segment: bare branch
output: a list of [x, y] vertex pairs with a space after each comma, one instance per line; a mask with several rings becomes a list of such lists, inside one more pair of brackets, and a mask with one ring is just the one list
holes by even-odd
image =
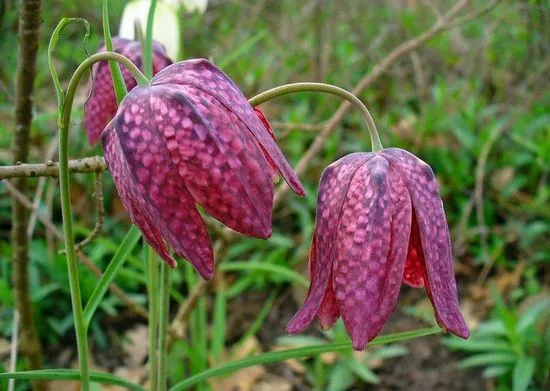
[[[4, 166], [0, 167], [0, 180], [21, 177], [39, 177], [43, 176], [58, 177], [59, 173], [59, 164], [55, 162], [49, 161], [50, 162], [35, 164], [18, 164], [11, 166]], [[69, 162], [69, 171], [72, 173], [84, 173], [101, 172], [107, 170], [107, 166], [102, 156], [93, 156], [84, 158], [71, 160]]]

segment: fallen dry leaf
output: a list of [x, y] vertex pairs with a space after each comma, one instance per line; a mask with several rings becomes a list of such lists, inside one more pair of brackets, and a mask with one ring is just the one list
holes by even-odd
[[125, 354], [124, 363], [129, 368], [139, 368], [143, 366], [148, 354], [148, 328], [144, 325], [140, 325], [135, 328], [130, 330], [125, 333], [122, 348]]
[[263, 379], [252, 387], [251, 391], [292, 391], [292, 385], [289, 380], [283, 377], [270, 374], [266, 374]]

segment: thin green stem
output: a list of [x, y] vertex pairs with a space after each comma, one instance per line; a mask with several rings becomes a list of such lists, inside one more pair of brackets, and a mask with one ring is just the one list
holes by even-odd
[[[229, 374], [237, 370], [248, 367], [278, 362], [290, 359], [309, 357], [329, 352], [348, 352], [352, 351], [351, 343], [347, 342], [343, 343], [342, 342], [331, 343], [315, 345], [292, 349], [264, 353], [242, 359], [229, 362], [194, 375], [180, 382], [171, 388], [170, 391], [178, 391], [185, 390], [200, 383], [212, 378]], [[373, 341], [369, 343], [369, 346], [379, 345], [397, 342], [429, 335], [442, 332], [438, 327], [429, 328], [377, 337]]]
[[145, 35], [145, 43], [143, 51], [144, 71], [145, 75], [150, 78], [153, 76], [152, 50], [153, 32], [154, 18], [157, 2], [156, 0], [152, 0], [148, 12], [147, 23]]
[[[114, 61], [109, 61], [109, 65], [111, 72], [116, 99], [119, 104], [127, 93], [127, 90], [122, 73], [118, 63]], [[105, 44], [107, 51], [114, 52], [111, 35], [110, 28], [108, 9], [108, 0], [103, 0], [102, 16], [103, 22], [103, 31]]]
[[75, 250], [72, 222], [72, 214], [70, 198], [70, 183], [68, 163], [69, 158], [68, 137], [69, 126], [71, 117], [72, 105], [79, 81], [89, 68], [98, 61], [113, 60], [124, 64], [136, 79], [147, 84], [148, 80], [128, 58], [112, 52], [105, 52], [92, 55], [81, 63], [72, 76], [63, 103], [60, 108], [60, 116], [58, 120], [59, 134], [59, 157], [60, 191], [62, 211], [63, 226], [72, 305], [77, 343], [81, 377], [82, 391], [89, 391], [89, 363], [87, 337], [87, 329], [83, 312], [78, 271], [78, 265]]
[[309, 82], [301, 82], [288, 84], [276, 87], [264, 92], [249, 99], [249, 103], [253, 106], [259, 105], [277, 97], [296, 92], [322, 92], [338, 96], [349, 101], [359, 109], [369, 132], [371, 138], [372, 148], [372, 152], [380, 152], [383, 148], [377, 130], [375, 123], [367, 107], [354, 95], [350, 92], [339, 87], [323, 83]]
[[148, 280], [149, 322], [149, 344], [148, 348], [149, 352], [149, 383], [152, 391], [157, 391], [158, 379], [158, 326], [159, 312], [158, 289], [158, 261], [153, 249], [147, 245]]
[[161, 275], [160, 279], [161, 283], [160, 288], [160, 308], [159, 335], [158, 344], [159, 360], [158, 383], [158, 391], [166, 391], [167, 387], [168, 367], [167, 363], [168, 359], [167, 354], [167, 340], [169, 321], [169, 310], [170, 288], [171, 283], [170, 274], [170, 269], [166, 263], [162, 261], [161, 266]]

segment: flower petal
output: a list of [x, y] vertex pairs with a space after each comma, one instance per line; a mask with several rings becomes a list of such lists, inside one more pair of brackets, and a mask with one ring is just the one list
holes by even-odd
[[[117, 134], [120, 143], [121, 155], [127, 166], [130, 176], [115, 178], [117, 189], [133, 188], [133, 196], [141, 200], [139, 204], [144, 210], [131, 209], [136, 206], [126, 202], [132, 218], [141, 213], [148, 215], [152, 224], [157, 227], [161, 235], [177, 254], [192, 263], [203, 278], [208, 279], [212, 276], [214, 263], [211, 245], [205, 226], [191, 196], [185, 187], [171, 159], [163, 138], [154, 122], [150, 107], [151, 102], [149, 88], [139, 87], [125, 97], [116, 116], [109, 125], [106, 132]], [[109, 158], [112, 153], [106, 153], [106, 159], [111, 169], [116, 163]], [[108, 146], [112, 136], [105, 135], [104, 148]], [[175, 267], [175, 261], [164, 258], [171, 266]], [[135, 222], [139, 227], [139, 222], [136, 218]]]
[[[272, 128], [269, 122], [261, 109], [257, 107], [254, 107], [254, 110], [257, 115], [274, 141], [276, 141], [276, 138]], [[267, 161], [270, 168], [271, 178], [274, 182], [277, 178], [278, 174], [277, 166], [263, 147], [261, 147], [265, 157]]]
[[286, 329], [290, 333], [298, 333], [304, 330], [311, 322], [318, 312], [326, 293], [333, 267], [334, 251], [337, 231], [342, 211], [342, 206], [352, 179], [359, 168], [375, 155], [368, 153], [353, 153], [342, 158], [325, 169], [320, 180], [319, 193], [317, 203], [317, 221], [315, 233], [316, 240], [315, 251], [315, 264], [307, 297], [304, 304], [289, 322]]
[[[117, 105], [110, 68], [107, 61], [103, 61], [93, 65], [93, 75], [90, 85], [90, 97], [85, 104], [84, 117], [84, 125], [88, 138], [89, 144], [94, 145], [99, 141], [102, 131], [107, 124], [113, 117], [117, 110]], [[113, 37], [113, 49], [114, 51], [127, 57], [140, 68], [142, 67], [142, 55], [139, 43], [125, 39]], [[153, 71], [155, 73], [171, 64], [171, 60], [167, 57], [163, 45], [154, 41]], [[121, 66], [122, 75], [128, 91], [132, 90], [137, 84], [137, 83], [126, 67]], [[98, 52], [103, 52], [107, 49], [102, 45]]]
[[416, 216], [413, 209], [412, 216], [412, 220], [408, 251], [404, 274], [403, 275], [403, 281], [408, 285], [415, 288], [425, 287], [424, 286], [425, 265], [424, 256], [422, 249]]
[[429, 165], [408, 152], [398, 148], [390, 148], [381, 152], [401, 173], [409, 190], [417, 221], [427, 274], [425, 281], [426, 289], [430, 291], [433, 305], [440, 325], [456, 335], [466, 339], [469, 335], [469, 330], [460, 311], [454, 271], [449, 231], [442, 202], [434, 174]]
[[156, 123], [163, 136], [172, 159], [193, 198], [210, 214], [229, 227], [243, 234], [267, 239], [271, 234], [271, 222], [273, 191], [273, 186], [268, 174], [268, 166], [261, 150], [243, 124], [239, 121], [215, 99], [200, 90], [190, 86], [183, 88], [163, 86], [150, 87], [155, 95], [152, 104]]
[[304, 189], [295, 173], [285, 158], [278, 146], [257, 116], [243, 94], [229, 77], [213, 64], [204, 59], [195, 59], [176, 63], [160, 72], [152, 79], [152, 85], [171, 84], [189, 85], [202, 90], [216, 98], [227, 110], [232, 111], [235, 115], [248, 129], [253, 135], [258, 143], [266, 152], [274, 162], [291, 189], [298, 195], [304, 195]]
[[377, 335], [387, 319], [394, 306], [401, 284], [410, 228], [411, 209], [409, 197], [403, 182], [390, 173], [389, 163], [383, 156], [377, 155], [355, 173], [344, 202], [338, 232], [336, 238], [336, 256], [333, 268], [336, 297], [346, 327], [352, 339], [355, 350], [363, 350], [367, 343]]

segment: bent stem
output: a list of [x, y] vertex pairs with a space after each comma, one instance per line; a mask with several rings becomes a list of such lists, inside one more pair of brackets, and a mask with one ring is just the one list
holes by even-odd
[[[68, 133], [74, 96], [80, 79], [93, 64], [99, 61], [113, 60], [125, 65], [140, 84], [147, 84], [148, 80], [134, 64], [127, 58], [116, 53], [106, 52], [92, 55], [80, 64], [72, 76], [63, 101], [59, 109], [60, 113], [58, 118], [59, 136], [59, 158], [60, 190], [63, 226], [72, 306], [74, 319], [80, 369], [82, 391], [89, 391], [89, 363], [87, 337], [87, 328], [83, 312], [78, 272], [78, 265], [76, 257], [72, 223], [72, 214], [70, 198], [70, 183], [68, 162], [69, 158], [68, 143]], [[51, 75], [55, 79], [56, 75]]]
[[371, 138], [372, 148], [372, 152], [380, 152], [383, 148], [377, 130], [375, 123], [367, 107], [352, 93], [342, 88], [324, 83], [308, 82], [301, 82], [288, 84], [276, 87], [266, 91], [249, 99], [249, 103], [253, 106], [259, 105], [277, 97], [297, 92], [322, 92], [338, 96], [348, 101], [357, 107], [360, 111], [369, 132]]

